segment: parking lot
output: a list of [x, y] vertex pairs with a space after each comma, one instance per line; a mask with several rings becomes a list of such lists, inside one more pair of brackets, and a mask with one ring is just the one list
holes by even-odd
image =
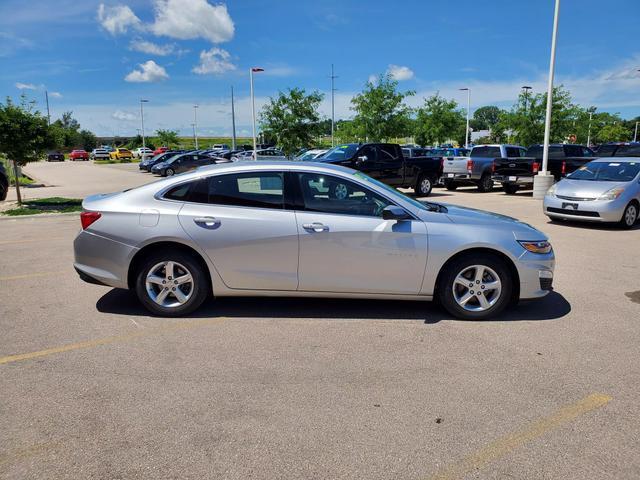
[[[319, 478], [367, 479], [538, 478], [636, 478], [640, 467], [640, 363], [637, 356], [640, 343], [640, 224], [628, 232], [609, 227], [549, 222], [529, 191], [510, 197], [501, 192], [479, 193], [472, 187], [450, 192], [438, 187], [429, 199], [515, 216], [548, 234], [556, 252], [555, 291], [541, 301], [521, 304], [494, 321], [456, 321], [435, 304], [423, 302], [310, 299], [231, 298], [211, 301], [189, 318], [151, 318], [131, 293], [83, 283], [73, 270], [72, 240], [81, 226], [77, 215], [0, 220], [0, 371], [0, 478], [221, 478], [230, 479]], [[77, 196], [131, 187], [156, 178], [137, 171], [137, 165], [64, 164], [33, 164], [30, 174], [52, 186], [25, 192], [33, 196]]]

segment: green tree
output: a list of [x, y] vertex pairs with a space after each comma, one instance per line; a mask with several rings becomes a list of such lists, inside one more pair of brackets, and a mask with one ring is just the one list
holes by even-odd
[[455, 140], [462, 144], [466, 130], [466, 119], [463, 111], [459, 109], [457, 103], [453, 100], [447, 100], [437, 93], [429, 97], [424, 99], [424, 104], [417, 109], [414, 134], [417, 143], [421, 145], [431, 145], [443, 143], [450, 140]]
[[603, 126], [596, 134], [596, 139], [600, 142], [629, 141], [629, 132], [625, 125], [621, 123], [615, 123]]
[[173, 130], [165, 130], [161, 129], [156, 131], [156, 135], [158, 138], [158, 143], [163, 146], [171, 148], [179, 143], [178, 132]]
[[322, 131], [318, 108], [324, 96], [317, 91], [307, 94], [304, 89], [294, 88], [284, 92], [280, 92], [276, 98], [270, 98], [269, 102], [264, 106], [260, 114], [260, 125], [269, 138], [275, 138], [277, 144], [287, 156], [291, 156], [303, 148], [307, 148], [313, 145], [315, 139]]
[[95, 134], [88, 130], [84, 129], [79, 132], [80, 142], [84, 150], [89, 151], [93, 150], [97, 145], [97, 138]]
[[[0, 103], [0, 151], [14, 162], [14, 175], [18, 178], [18, 166], [22, 166], [29, 162], [39, 160], [47, 149], [51, 147], [55, 140], [48, 125], [47, 119], [34, 109], [33, 103], [27, 102], [26, 97], [22, 95], [20, 104], [13, 103], [7, 96], [6, 103]], [[22, 203], [19, 182], [15, 181], [18, 203]]]
[[77, 120], [73, 118], [73, 112], [68, 111], [63, 113], [62, 117], [54, 122], [52, 125], [61, 132], [62, 138], [62, 145], [56, 145], [59, 147], [72, 148], [79, 147], [83, 139], [80, 133], [80, 124]]
[[471, 127], [475, 130], [493, 130], [500, 120], [503, 110], [495, 106], [483, 106], [474, 111], [473, 117], [470, 123]]
[[381, 74], [375, 82], [367, 82], [365, 89], [351, 100], [352, 105], [351, 109], [355, 112], [353, 122], [358, 137], [371, 141], [380, 141], [397, 137], [404, 136], [410, 129], [410, 116], [412, 111], [404, 102], [405, 98], [412, 96], [416, 93], [412, 91], [400, 92], [397, 89], [399, 83], [388, 74]]

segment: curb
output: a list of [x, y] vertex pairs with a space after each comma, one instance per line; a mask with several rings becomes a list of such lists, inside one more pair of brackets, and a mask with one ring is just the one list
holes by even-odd
[[49, 213], [26, 215], [10, 216], [0, 213], [0, 222], [4, 221], [13, 220], [21, 220], [39, 218], [52, 218], [68, 216], [78, 215], [82, 212], [76, 212]]

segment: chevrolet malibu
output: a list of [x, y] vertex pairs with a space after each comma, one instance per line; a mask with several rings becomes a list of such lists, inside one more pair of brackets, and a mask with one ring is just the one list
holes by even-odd
[[631, 229], [637, 221], [640, 211], [640, 159], [636, 157], [613, 157], [595, 160], [581, 167], [550, 188], [546, 194], [543, 204], [544, 213], [553, 220], [557, 219], [618, 223], [622, 228]]
[[529, 225], [505, 216], [465, 208], [417, 201], [355, 170], [324, 164], [263, 161], [230, 163], [209, 166], [120, 193], [96, 195], [85, 199], [81, 216], [82, 229], [74, 241], [75, 269], [84, 281], [135, 291], [141, 303], [156, 316], [182, 316], [198, 308], [210, 296], [290, 296], [428, 300], [437, 299], [451, 315], [464, 319], [484, 319], [497, 315], [515, 301], [543, 297], [552, 289], [554, 254], [546, 236]]

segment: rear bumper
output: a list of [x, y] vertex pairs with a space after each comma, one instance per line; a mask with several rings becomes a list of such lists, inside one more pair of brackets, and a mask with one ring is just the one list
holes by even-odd
[[138, 249], [134, 247], [82, 230], [74, 241], [74, 267], [82, 279], [90, 283], [99, 284], [117, 288], [128, 288], [128, 271], [130, 260]]
[[551, 218], [579, 221], [602, 223], [616, 222], [620, 221], [628, 202], [627, 198], [622, 198], [612, 201], [572, 201], [561, 199], [551, 195], [546, 195], [543, 202], [543, 213]]
[[531, 185], [534, 183], [533, 176], [501, 175], [496, 175], [492, 175], [492, 179], [496, 182], [503, 184], [524, 185]]
[[481, 180], [472, 174], [464, 173], [458, 173], [444, 172], [441, 179], [446, 180], [460, 182], [465, 182], [474, 183]]

